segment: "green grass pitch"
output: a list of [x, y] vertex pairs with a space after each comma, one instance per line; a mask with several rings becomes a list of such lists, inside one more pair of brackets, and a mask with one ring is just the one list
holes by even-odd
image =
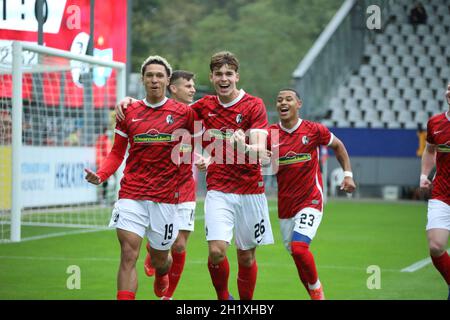
[[[321, 226], [311, 246], [318, 268], [319, 276], [323, 284], [327, 299], [359, 300], [364, 299], [446, 299], [447, 287], [440, 275], [431, 264], [412, 273], [406, 273], [399, 270], [428, 257], [425, 229], [426, 219], [426, 203], [409, 203], [357, 202], [335, 201], [326, 205]], [[119, 260], [119, 247], [114, 230], [102, 231], [69, 235], [17, 243], [0, 244], [0, 299], [116, 299], [116, 277]], [[276, 200], [269, 201], [275, 244], [257, 248], [258, 278], [254, 298], [272, 300], [305, 300], [309, 297], [300, 282], [292, 259], [283, 247], [276, 214]], [[197, 207], [196, 231], [192, 233], [189, 241], [185, 269], [174, 297], [178, 300], [193, 300], [216, 299], [207, 268], [207, 245], [204, 237], [203, 218], [203, 202], [199, 201]], [[136, 299], [149, 300], [157, 299], [152, 291], [153, 279], [146, 277], [143, 270], [143, 261], [146, 256], [143, 245], [137, 265], [139, 286]], [[236, 279], [237, 266], [235, 245], [229, 247], [230, 273], [229, 286], [232, 294], [238, 298]], [[66, 272], [70, 265], [80, 266], [81, 274], [81, 288], [69, 290], [66, 284], [70, 274]], [[367, 268], [374, 265], [381, 269], [380, 289], [368, 289], [367, 282], [372, 273], [368, 273]], [[41, 230], [35, 227], [24, 227], [23, 233], [36, 234]]]

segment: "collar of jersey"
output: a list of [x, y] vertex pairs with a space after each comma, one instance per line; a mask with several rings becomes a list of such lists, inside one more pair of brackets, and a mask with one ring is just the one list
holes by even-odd
[[282, 124], [281, 125], [281, 121], [279, 124], [282, 130], [288, 133], [292, 133], [298, 129], [302, 122], [302, 119], [299, 118], [297, 123], [294, 127], [290, 129], [284, 128]]
[[445, 115], [448, 121], [450, 121], [450, 111], [446, 111], [448, 112], [445, 112]]
[[239, 95], [232, 101], [228, 103], [224, 103], [220, 101], [219, 96], [218, 99], [219, 102], [223, 107], [228, 108], [234, 105], [240, 101], [244, 96], [245, 95], [245, 91], [242, 89], [240, 89]]
[[154, 109], [160, 107], [166, 103], [168, 99], [167, 97], [163, 97], [165, 98], [161, 101], [155, 104], [152, 104], [147, 101], [145, 97], [143, 100], [144, 104], [149, 107], [154, 108]]

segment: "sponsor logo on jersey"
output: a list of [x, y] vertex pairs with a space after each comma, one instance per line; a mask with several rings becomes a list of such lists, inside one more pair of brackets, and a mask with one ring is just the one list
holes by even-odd
[[151, 129], [146, 133], [138, 134], [133, 137], [134, 144], [135, 143], [145, 143], [166, 142], [171, 142], [172, 140], [172, 135], [170, 134], [164, 133], [160, 133], [156, 130], [155, 129]]
[[181, 144], [180, 148], [180, 152], [191, 152], [192, 150], [192, 145], [190, 144]]
[[242, 114], [238, 114], [236, 117], [236, 121], [238, 124], [242, 122], [242, 118], [243, 118]]
[[303, 136], [302, 138], [302, 142], [305, 146], [306, 145], [309, 143], [309, 138], [307, 136]]
[[222, 140], [229, 140], [232, 136], [234, 133], [234, 131], [229, 129], [223, 128], [219, 130], [217, 129], [212, 129], [208, 130], [211, 137]]
[[173, 124], [174, 120], [172, 115], [168, 115], [166, 118], [166, 122], [170, 125]]
[[297, 163], [306, 162], [311, 160], [311, 154], [307, 153], [300, 153], [298, 154], [292, 151], [290, 151], [284, 156], [279, 158], [279, 165], [288, 165]]
[[450, 142], [445, 143], [447, 144], [439, 144], [437, 147], [437, 152], [446, 153], [450, 153]]

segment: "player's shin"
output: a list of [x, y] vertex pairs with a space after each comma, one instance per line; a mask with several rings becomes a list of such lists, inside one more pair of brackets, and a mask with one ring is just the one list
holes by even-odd
[[212, 263], [211, 259], [208, 259], [208, 267], [213, 284], [216, 291], [218, 300], [228, 300], [229, 296], [228, 286], [229, 270], [229, 264], [226, 256], [220, 263], [216, 264]]
[[239, 264], [239, 268], [237, 281], [240, 298], [242, 300], [252, 300], [254, 291], [256, 285], [257, 273], [258, 269], [257, 264], [255, 259], [253, 264], [249, 267]]

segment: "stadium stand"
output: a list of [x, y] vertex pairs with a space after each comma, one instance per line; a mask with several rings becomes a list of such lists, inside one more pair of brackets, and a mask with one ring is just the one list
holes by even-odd
[[330, 100], [327, 115], [323, 120], [327, 124], [334, 124], [338, 127], [346, 126], [355, 128], [366, 127], [374, 128], [415, 129], [420, 125], [425, 128], [427, 120], [432, 114], [439, 112], [443, 101], [443, 93], [447, 83], [450, 79], [450, 45], [450, 3], [445, 0], [426, 0], [422, 1], [428, 16], [427, 24], [412, 26], [408, 20], [408, 14], [414, 2], [407, 0], [393, 0], [383, 23], [383, 29], [372, 36], [365, 38], [364, 59], [362, 65], [347, 78], [337, 90], [337, 98]]

